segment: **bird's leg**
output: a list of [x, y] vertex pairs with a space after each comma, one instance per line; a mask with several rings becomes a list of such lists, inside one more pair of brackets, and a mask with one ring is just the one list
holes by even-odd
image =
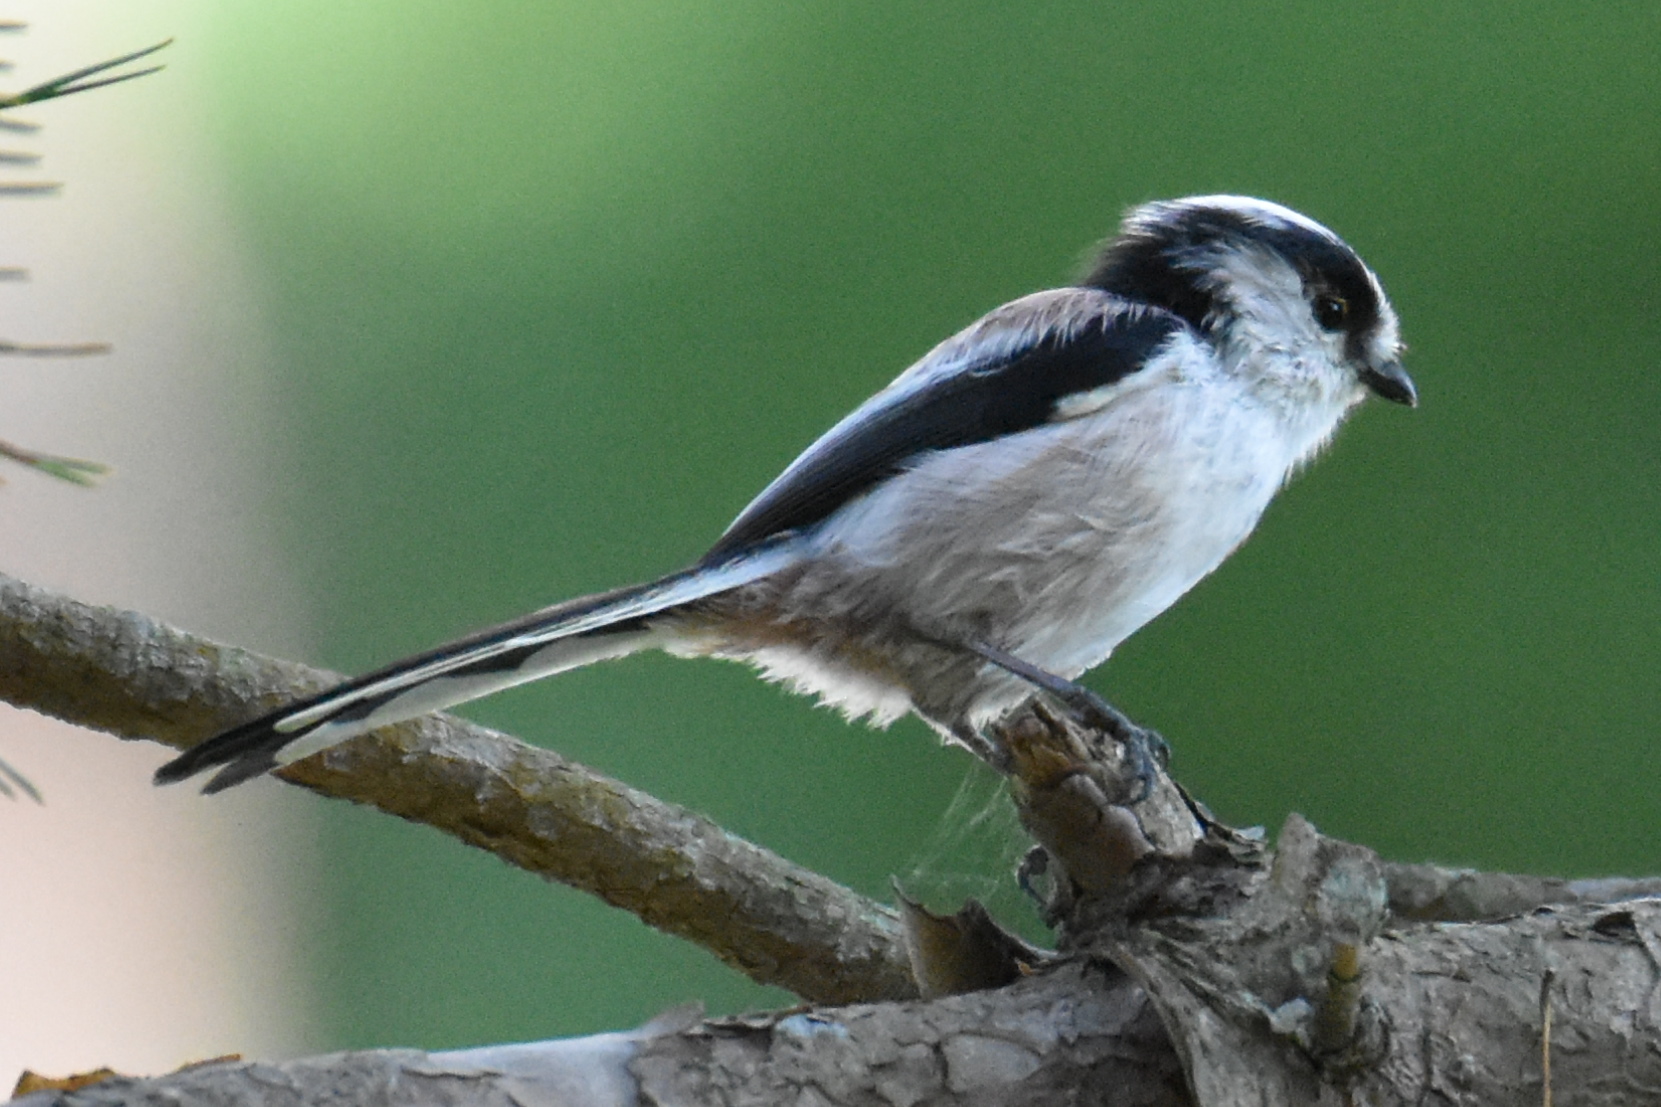
[[971, 753], [1001, 774], [1008, 776], [1012, 770], [1012, 759], [1009, 751], [1002, 742], [993, 739], [976, 727], [965, 723], [949, 727], [952, 737], [967, 748]]
[[1080, 724], [1105, 733], [1123, 745], [1139, 786], [1128, 805], [1140, 803], [1150, 794], [1160, 769], [1169, 766], [1170, 747], [1157, 732], [1138, 726], [1091, 689], [1033, 665], [989, 643], [971, 640], [964, 644], [973, 653], [1053, 696]]

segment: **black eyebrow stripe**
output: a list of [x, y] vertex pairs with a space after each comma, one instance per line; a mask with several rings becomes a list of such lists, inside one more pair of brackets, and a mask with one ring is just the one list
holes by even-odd
[[1296, 270], [1309, 291], [1327, 289], [1344, 297], [1352, 312], [1345, 326], [1353, 353], [1381, 319], [1379, 293], [1368, 270], [1354, 250], [1333, 234], [1225, 208], [1199, 207], [1173, 213], [1169, 222], [1143, 226], [1121, 234], [1103, 247], [1081, 283], [1135, 301], [1161, 305], [1201, 330], [1217, 319], [1223, 308], [1218, 289], [1209, 279], [1205, 264], [1215, 246], [1232, 242], [1258, 245], [1281, 257]]
[[1150, 355], [1186, 325], [1169, 312], [1125, 306], [1068, 332], [1046, 331], [1025, 347], [986, 361], [969, 363], [853, 423], [834, 429], [810, 448], [800, 469], [756, 498], [699, 563], [708, 565], [765, 539], [813, 525], [904, 468], [919, 453], [977, 444], [1049, 424], [1061, 399], [1118, 382], [1140, 368]]

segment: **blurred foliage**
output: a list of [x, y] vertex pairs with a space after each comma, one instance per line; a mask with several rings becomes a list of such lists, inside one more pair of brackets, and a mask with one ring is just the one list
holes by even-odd
[[[0, 111], [32, 103], [37, 103], [147, 75], [161, 69], [160, 65], [122, 74], [110, 74], [113, 69], [156, 52], [169, 44], [165, 43], [78, 70], [14, 94], [0, 94]], [[97, 462], [43, 453], [0, 440], [0, 457], [74, 484], [90, 486], [109, 471], [107, 466]], [[107, 352], [108, 346], [97, 342], [56, 345], [24, 344], [0, 339], [0, 356], [71, 356]], [[41, 804], [43, 799], [33, 784], [5, 761], [0, 759], [0, 795], [10, 799], [22, 794]], [[7, 182], [0, 182], [0, 195], [30, 195], [54, 190], [57, 186], [48, 182]], [[38, 156], [14, 151], [0, 151], [0, 165], [34, 165]], [[0, 280], [22, 278], [27, 271], [14, 267], [0, 268]], [[15, 21], [0, 21], [0, 31], [20, 31], [25, 25]], [[17, 125], [11, 116], [6, 118], [12, 129], [34, 130], [31, 124]]]
[[[157, 65], [123, 73], [111, 72], [122, 66], [151, 55], [169, 45], [170, 41], [71, 72], [14, 94], [0, 94], [0, 111], [42, 102], [148, 75], [164, 67]], [[0, 441], [0, 457], [75, 484], [89, 487], [110, 470], [99, 462], [48, 454]], [[0, 340], [0, 356], [76, 356], [109, 352], [106, 343], [29, 344]], [[51, 182], [0, 182], [0, 196], [34, 195], [56, 191], [58, 185]], [[0, 164], [31, 165], [38, 161], [37, 155], [5, 150], [0, 153]], [[17, 268], [0, 269], [0, 278], [13, 279], [25, 276], [27, 271]], [[5, 116], [11, 130], [33, 131], [35, 126]], [[17, 31], [25, 25], [9, 21], [0, 23], [0, 30]], [[31, 786], [19, 776], [18, 781], [32, 797], [40, 799]], [[0, 761], [0, 777], [13, 772]], [[3, 778], [0, 787], [9, 796]]]
[[[534, 606], [686, 564], [799, 448], [937, 341], [1004, 299], [1063, 281], [1131, 203], [1216, 190], [1266, 195], [1330, 223], [1375, 265], [1400, 308], [1422, 409], [1366, 408], [1226, 569], [1130, 642], [1092, 682], [1174, 743], [1178, 775], [1229, 820], [1276, 825], [1290, 809], [1394, 857], [1568, 874], [1660, 872], [1656, 671], [1661, 670], [1661, 373], [1661, 65], [1661, 7], [1644, 2], [1472, 4], [967, 4], [323, 3], [224, 2], [195, 62], [213, 71], [212, 111], [282, 350], [287, 534], [329, 623], [322, 663], [357, 670]], [[722, 1008], [777, 1000], [641, 925], [427, 834], [360, 811], [331, 811], [317, 967], [336, 1004], [330, 1044], [458, 1044], [624, 1025], [692, 996]], [[895, 871], [958, 892], [1005, 879], [999, 848], [959, 849], [953, 802], [966, 762], [908, 721], [884, 735], [852, 727], [729, 666], [649, 657], [575, 674], [488, 700], [468, 713], [709, 813], [731, 828], [879, 897]]]

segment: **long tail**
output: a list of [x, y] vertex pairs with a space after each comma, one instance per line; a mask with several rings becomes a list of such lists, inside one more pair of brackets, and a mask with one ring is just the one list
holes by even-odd
[[161, 767], [154, 776], [157, 784], [175, 783], [209, 768], [221, 767], [202, 791], [219, 791], [373, 729], [460, 704], [520, 683], [661, 645], [664, 632], [653, 627], [653, 616], [776, 573], [797, 558], [792, 542], [767, 544], [712, 564], [703, 564], [649, 583], [568, 601], [395, 663], [279, 709], [202, 742]]

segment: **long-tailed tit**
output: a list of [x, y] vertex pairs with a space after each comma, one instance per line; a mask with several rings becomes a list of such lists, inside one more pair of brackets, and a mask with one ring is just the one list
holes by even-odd
[[1083, 692], [1071, 682], [1217, 567], [1250, 533], [1275, 492], [1322, 447], [1367, 392], [1413, 406], [1417, 392], [1399, 362], [1398, 322], [1375, 275], [1335, 233], [1296, 212], [1259, 199], [1209, 195], [1136, 207], [1078, 285], [1033, 294], [1001, 306], [938, 346], [822, 436], [757, 497], [696, 565], [651, 582], [562, 603], [359, 677], [206, 740], [158, 770], [159, 783], [220, 767], [205, 789], [214, 792], [366, 732], [550, 674], [652, 648], [736, 660], [878, 726], [913, 711], [950, 740], [995, 753], [987, 728], [1044, 689]]

